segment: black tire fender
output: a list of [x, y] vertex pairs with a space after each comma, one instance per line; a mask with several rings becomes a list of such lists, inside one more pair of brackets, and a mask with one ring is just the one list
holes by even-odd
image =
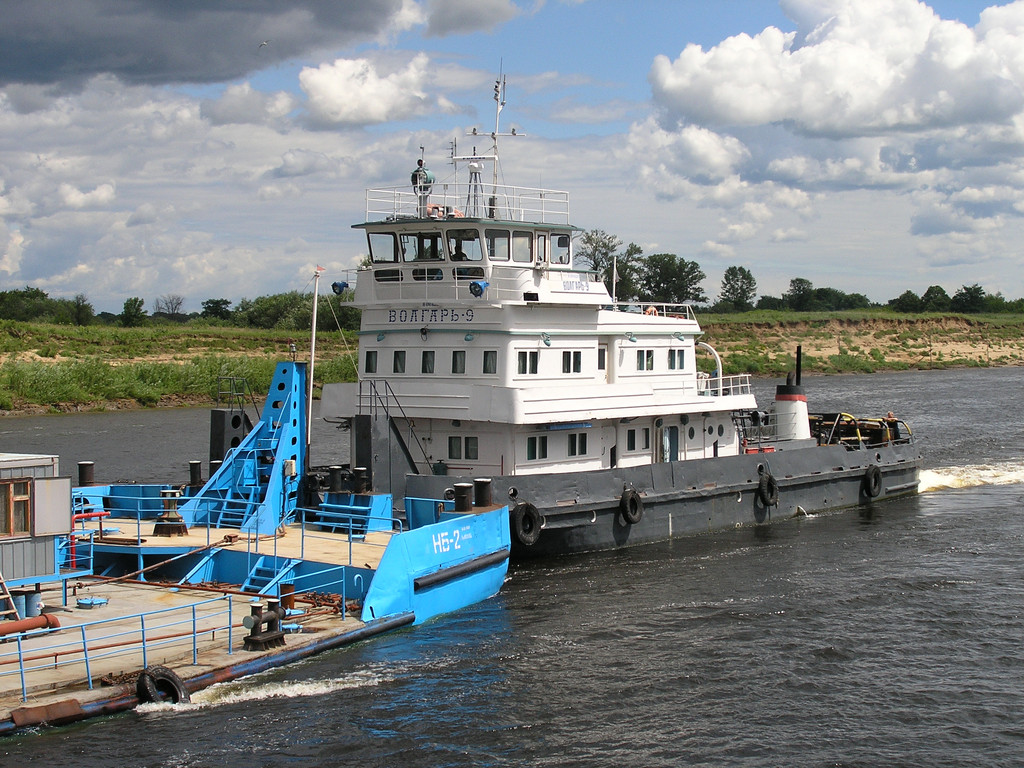
[[765, 471], [760, 476], [758, 483], [757, 495], [759, 499], [765, 507], [774, 506], [778, 504], [779, 498], [779, 489], [778, 482], [769, 471]]
[[539, 512], [532, 503], [519, 501], [511, 511], [511, 523], [512, 533], [518, 542], [527, 547], [535, 545], [541, 535], [542, 521]]
[[632, 487], [626, 487], [620, 499], [620, 510], [626, 523], [632, 525], [640, 522], [643, 516], [644, 511], [642, 498], [638, 492]]
[[181, 678], [172, 670], [163, 666], [149, 666], [140, 673], [136, 682], [136, 693], [141, 703], [154, 703], [166, 700], [174, 704], [190, 702], [190, 696]]
[[870, 465], [867, 469], [863, 478], [863, 488], [866, 495], [870, 498], [875, 498], [879, 496], [882, 490], [882, 476], [880, 468], [876, 465]]

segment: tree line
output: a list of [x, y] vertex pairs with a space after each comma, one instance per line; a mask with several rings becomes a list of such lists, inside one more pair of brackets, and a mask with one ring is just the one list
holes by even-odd
[[[645, 254], [634, 242], [624, 248], [620, 239], [601, 230], [589, 230], [582, 235], [576, 248], [576, 264], [596, 271], [617, 301], [642, 303], [691, 304], [701, 312], [736, 313], [758, 310], [785, 310], [799, 312], [824, 312], [886, 307], [900, 313], [951, 312], [968, 314], [989, 313], [1024, 313], [1024, 299], [1007, 300], [999, 293], [989, 294], [978, 284], [964, 285], [951, 296], [941, 286], [932, 285], [920, 296], [909, 290], [883, 304], [874, 303], [861, 293], [849, 293], [830, 287], [816, 287], [806, 278], [793, 278], [782, 296], [758, 295], [756, 278], [747, 267], [735, 265], [725, 269], [717, 296], [709, 299], [701, 285], [707, 276], [698, 263], [670, 253]], [[150, 313], [142, 297], [128, 297], [119, 314], [96, 312], [84, 293], [71, 299], [51, 298], [39, 288], [28, 287], [0, 292], [0, 320], [31, 321], [84, 326], [92, 323], [127, 327], [165, 323], [199, 322], [262, 329], [307, 330], [312, 320], [312, 294], [294, 291], [232, 302], [224, 297], [202, 300], [200, 312], [183, 313], [184, 297], [169, 293], [156, 298]], [[346, 287], [341, 293], [321, 296], [317, 330], [359, 330], [360, 312], [352, 303], [353, 291]]]
[[742, 266], [730, 266], [724, 272], [718, 295], [711, 300], [700, 286], [707, 276], [697, 263], [669, 253], [644, 254], [638, 245], [631, 243], [624, 248], [620, 239], [601, 230], [590, 230], [583, 233], [576, 249], [577, 260], [600, 275], [611, 294], [619, 301], [645, 303], [689, 303], [699, 310], [715, 313], [735, 313], [756, 310], [784, 310], [800, 312], [823, 312], [887, 307], [900, 313], [944, 312], [971, 313], [1024, 313], [1024, 299], [1007, 300], [999, 293], [989, 294], [978, 284], [964, 285], [951, 296], [940, 286], [932, 285], [920, 296], [909, 290], [883, 304], [873, 302], [861, 293], [849, 293], [830, 287], [816, 287], [806, 278], [791, 278], [789, 289], [780, 296], [758, 295], [756, 280], [750, 270]]
[[[0, 291], [0, 320], [47, 322], [57, 324], [85, 326], [94, 324], [126, 327], [165, 324], [203, 323], [263, 329], [308, 330], [311, 324], [313, 298], [311, 293], [292, 292], [262, 296], [253, 299], [243, 298], [233, 306], [229, 299], [213, 298], [202, 301], [200, 312], [186, 313], [182, 311], [185, 299], [181, 295], [169, 294], [155, 298], [152, 312], [148, 311], [143, 297], [126, 298], [120, 313], [96, 312], [84, 294], [78, 294], [72, 299], [51, 298], [39, 288], [27, 287], [16, 290]], [[352, 304], [353, 292], [347, 288], [339, 294], [322, 295], [319, 300], [318, 330], [359, 330], [360, 311]]]

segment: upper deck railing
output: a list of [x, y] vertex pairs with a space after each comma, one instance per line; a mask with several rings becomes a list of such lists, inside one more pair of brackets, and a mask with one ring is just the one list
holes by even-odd
[[409, 187], [376, 188], [366, 190], [366, 222], [421, 218], [445, 219], [462, 217], [563, 225], [569, 225], [569, 201], [567, 192], [514, 186], [473, 183], [435, 183], [429, 195], [419, 195]]

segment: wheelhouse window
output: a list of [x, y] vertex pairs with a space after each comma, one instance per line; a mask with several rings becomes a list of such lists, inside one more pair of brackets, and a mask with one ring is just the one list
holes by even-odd
[[418, 232], [416, 233], [402, 233], [398, 234], [399, 250], [402, 260], [406, 262], [430, 260], [440, 260], [443, 256], [441, 246], [441, 232]]
[[678, 349], [680, 350], [668, 350], [668, 368], [671, 370], [682, 370], [684, 367], [684, 350]]
[[393, 373], [400, 374], [405, 373], [406, 353], [404, 350], [396, 350], [393, 354]]
[[377, 373], [377, 350], [367, 350], [364, 365], [364, 373]]
[[569, 351], [567, 350], [562, 352], [562, 373], [580, 373], [582, 366], [581, 360], [582, 356], [581, 351]]
[[448, 250], [452, 261], [481, 261], [483, 257], [480, 238], [477, 230], [460, 228], [447, 230], [447, 236]]
[[0, 481], [0, 536], [13, 536], [26, 535], [30, 532], [31, 484], [29, 480], [18, 480], [8, 481]]
[[547, 435], [531, 436], [527, 438], [527, 460], [537, 460], [547, 458]]
[[463, 350], [457, 350], [452, 352], [451, 365], [451, 373], [456, 374], [466, 374], [466, 352]]
[[556, 234], [551, 236], [551, 263], [559, 265], [568, 265], [570, 262], [570, 239], [569, 235], [561, 234]]
[[485, 232], [488, 256], [491, 261], [502, 261], [507, 262], [510, 257], [510, 243], [509, 232], [505, 230], [486, 229]]
[[568, 436], [568, 455], [571, 456], [585, 455], [587, 452], [587, 433], [570, 433]]
[[421, 354], [421, 373], [426, 374], [434, 374], [435, 356], [435, 352], [432, 350], [424, 350]]
[[398, 261], [396, 245], [396, 239], [394, 233], [372, 232], [368, 234], [368, 239], [370, 250], [370, 255], [372, 263], [394, 263]]
[[497, 374], [497, 350], [485, 350], [483, 354], [482, 374]]
[[513, 233], [512, 250], [513, 261], [520, 263], [532, 263], [533, 259], [533, 237], [531, 232], [517, 231]]
[[654, 350], [641, 350], [636, 351], [637, 370], [640, 371], [649, 370], [647, 371], [654, 370]]
[[539, 353], [536, 351], [519, 351], [517, 359], [518, 363], [518, 373], [522, 375], [538, 373], [538, 365]]

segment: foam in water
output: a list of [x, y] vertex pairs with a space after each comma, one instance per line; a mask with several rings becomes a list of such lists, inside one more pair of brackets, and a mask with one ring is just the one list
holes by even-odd
[[1002, 485], [1024, 483], [1024, 464], [1019, 461], [1009, 461], [989, 464], [969, 465], [958, 467], [937, 468], [932, 470], [922, 470], [920, 474], [920, 485], [918, 489], [922, 492], [955, 488], [965, 488], [986, 485]]
[[375, 671], [367, 670], [353, 673], [342, 678], [331, 678], [292, 682], [261, 682], [257, 676], [243, 681], [218, 684], [193, 694], [189, 704], [151, 703], [138, 705], [137, 712], [144, 713], [167, 711], [172, 709], [176, 711], [202, 709], [232, 705], [244, 702], [272, 699], [309, 697], [322, 695], [342, 690], [375, 686], [387, 681], [385, 676]]

